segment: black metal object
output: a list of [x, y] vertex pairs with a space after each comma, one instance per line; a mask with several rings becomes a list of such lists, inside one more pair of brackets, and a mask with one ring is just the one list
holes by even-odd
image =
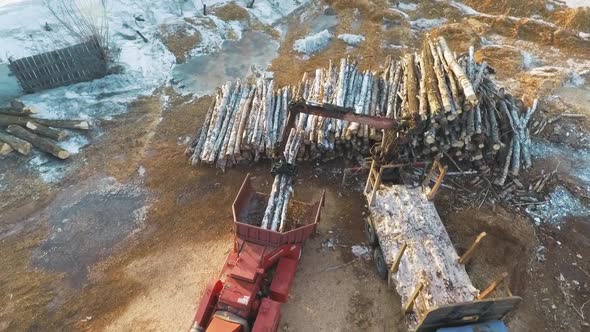
[[399, 127], [400, 123], [395, 119], [354, 113], [354, 109], [342, 107], [336, 105], [324, 103], [323, 104], [304, 101], [303, 97], [298, 99], [293, 100], [289, 103], [287, 120], [282, 135], [279, 147], [275, 152], [279, 152], [278, 155], [284, 150], [291, 129], [295, 127], [296, 116], [300, 113], [304, 113], [319, 116], [364, 124], [377, 129], [394, 129]]
[[294, 165], [287, 162], [282, 158], [275, 162], [273, 163], [271, 169], [271, 173], [273, 177], [277, 175], [286, 175], [294, 177], [297, 173], [297, 167]]

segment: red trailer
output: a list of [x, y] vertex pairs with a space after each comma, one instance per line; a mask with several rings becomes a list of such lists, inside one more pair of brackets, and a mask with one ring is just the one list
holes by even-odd
[[260, 225], [269, 195], [255, 191], [248, 174], [232, 206], [234, 222], [234, 246], [227, 258], [219, 277], [210, 282], [201, 298], [194, 320], [191, 331], [222, 332], [277, 332], [280, 316], [281, 304], [286, 302], [295, 274], [301, 253], [301, 247], [304, 241], [315, 232], [326, 193], [322, 193], [320, 200], [314, 203], [306, 203], [292, 200], [289, 206], [287, 231], [281, 233], [261, 228]]

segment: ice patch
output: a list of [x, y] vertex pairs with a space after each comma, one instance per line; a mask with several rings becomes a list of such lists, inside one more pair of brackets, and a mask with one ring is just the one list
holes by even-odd
[[349, 34], [341, 34], [337, 36], [339, 37], [338, 38], [342, 40], [349, 45], [353, 46], [357, 46], [361, 44], [365, 39], [365, 37], [361, 35]]
[[309, 55], [316, 53], [327, 47], [331, 40], [332, 40], [333, 36], [328, 30], [324, 30], [320, 32], [295, 41], [293, 47], [295, 51]]
[[439, 18], [431, 19], [423, 18], [419, 18], [419, 19], [412, 21], [409, 22], [412, 28], [419, 30], [423, 30], [430, 29], [441, 26], [441, 25], [445, 24], [448, 20], [445, 18]]
[[256, 0], [253, 7], [254, 8], [246, 9], [262, 23], [268, 25], [273, 25], [275, 24], [289, 15], [299, 8], [309, 3], [311, 0], [268, 0], [264, 1]]
[[188, 59], [185, 63], [176, 65], [173, 69], [174, 87], [177, 92], [184, 94], [193, 94], [193, 96], [201, 96], [213, 93], [215, 89], [227, 81], [241, 79], [249, 75], [252, 67], [265, 69], [276, 56], [279, 44], [268, 35], [260, 32], [246, 31], [240, 41], [228, 40], [224, 42], [220, 53], [199, 56]]

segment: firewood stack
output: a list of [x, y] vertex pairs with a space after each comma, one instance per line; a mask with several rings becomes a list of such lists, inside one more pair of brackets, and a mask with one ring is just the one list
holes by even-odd
[[[398, 119], [401, 125], [390, 140], [391, 132], [387, 133], [388, 141], [396, 141], [397, 149], [385, 149], [392, 154], [388, 159], [399, 160], [431, 159], [437, 155], [454, 166], [458, 164], [487, 173], [493, 168], [501, 170], [497, 182], [502, 185], [507, 175], [507, 167], [515, 177], [520, 169], [530, 167], [529, 132], [527, 125], [537, 105], [525, 110], [521, 102], [497, 87], [490, 77], [494, 70], [485, 63], [475, 63], [473, 46], [467, 55], [457, 58], [442, 37], [436, 39], [427, 37], [420, 53], [407, 53], [398, 62], [388, 56], [382, 71], [361, 70], [354, 59], [342, 58], [337, 66], [330, 61], [328, 68], [317, 69], [313, 77], [305, 73], [299, 85], [274, 90], [274, 80], [260, 78], [255, 84], [227, 82], [218, 92], [215, 101], [208, 112], [204, 124], [187, 150], [193, 164], [201, 163], [214, 164], [221, 168], [243, 161], [257, 160], [262, 157], [272, 157], [273, 147], [278, 143], [287, 115], [288, 103], [293, 99], [303, 98], [307, 101], [332, 104], [353, 109], [357, 113]], [[345, 158], [352, 159], [367, 156], [374, 145], [382, 140], [385, 133], [365, 125], [300, 113], [296, 126], [303, 131], [303, 141], [296, 160]]]
[[[261, 225], [261, 227], [275, 231], [283, 232], [285, 231], [289, 201], [293, 192], [292, 184], [294, 175], [284, 171], [276, 173], [274, 180], [268, 202]], [[284, 152], [284, 160], [287, 165], [294, 165], [299, 150], [301, 145], [302, 137], [302, 133], [292, 128]]]
[[79, 129], [86, 130], [90, 128], [88, 122], [81, 120], [70, 120], [48, 119], [34, 118], [29, 116], [36, 113], [34, 109], [27, 107], [19, 100], [12, 100], [7, 107], [0, 107], [0, 128], [5, 128], [5, 131], [0, 129], [0, 155], [7, 155], [13, 150], [23, 155], [29, 155], [33, 147], [50, 154], [60, 159], [66, 159], [71, 155], [68, 151], [57, 145], [55, 141], [61, 141], [67, 137], [68, 133], [61, 129]]

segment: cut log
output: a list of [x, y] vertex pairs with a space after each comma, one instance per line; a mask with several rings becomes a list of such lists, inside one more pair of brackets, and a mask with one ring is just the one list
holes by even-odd
[[27, 130], [22, 127], [15, 125], [11, 125], [7, 127], [7, 131], [17, 137], [27, 141], [40, 150], [48, 153], [52, 155], [61, 159], [65, 159], [69, 157], [70, 153], [66, 150], [60, 147], [54, 143], [50, 140], [39, 136]]
[[467, 100], [471, 102], [473, 105], [477, 104], [478, 99], [473, 87], [464, 70], [462, 66], [460, 66], [456, 60], [445, 39], [442, 36], [437, 38], [443, 52], [445, 60], [459, 82], [463, 90], [463, 92]]
[[26, 126], [27, 122], [34, 121], [39, 124], [50, 127], [58, 128], [71, 129], [76, 129], [89, 130], [89, 123], [84, 120], [73, 120], [51, 119], [32, 118], [19, 116], [8, 115], [0, 114], [0, 126], [7, 126], [11, 125]]
[[415, 117], [419, 112], [419, 99], [418, 86], [419, 82], [418, 77], [416, 74], [416, 68], [413, 54], [410, 53], [405, 56], [405, 66], [406, 80], [405, 84], [407, 91], [408, 105], [408, 109], [410, 114]]
[[23, 155], [29, 155], [31, 151], [31, 144], [28, 142], [12, 135], [7, 134], [2, 132], [0, 132], [0, 141], [5, 143], [9, 145], [15, 150], [19, 153]]
[[47, 127], [39, 124], [33, 121], [26, 122], [26, 128], [32, 132], [39, 135], [59, 141], [64, 139], [68, 136], [67, 132], [60, 130]]
[[0, 156], [4, 156], [8, 154], [13, 151], [13, 149], [9, 144], [2, 142], [0, 142]]
[[36, 111], [28, 107], [24, 107], [19, 109], [11, 107], [1, 107], [0, 110], [0, 114], [12, 115], [21, 116], [26, 116], [37, 113], [36, 112]]

